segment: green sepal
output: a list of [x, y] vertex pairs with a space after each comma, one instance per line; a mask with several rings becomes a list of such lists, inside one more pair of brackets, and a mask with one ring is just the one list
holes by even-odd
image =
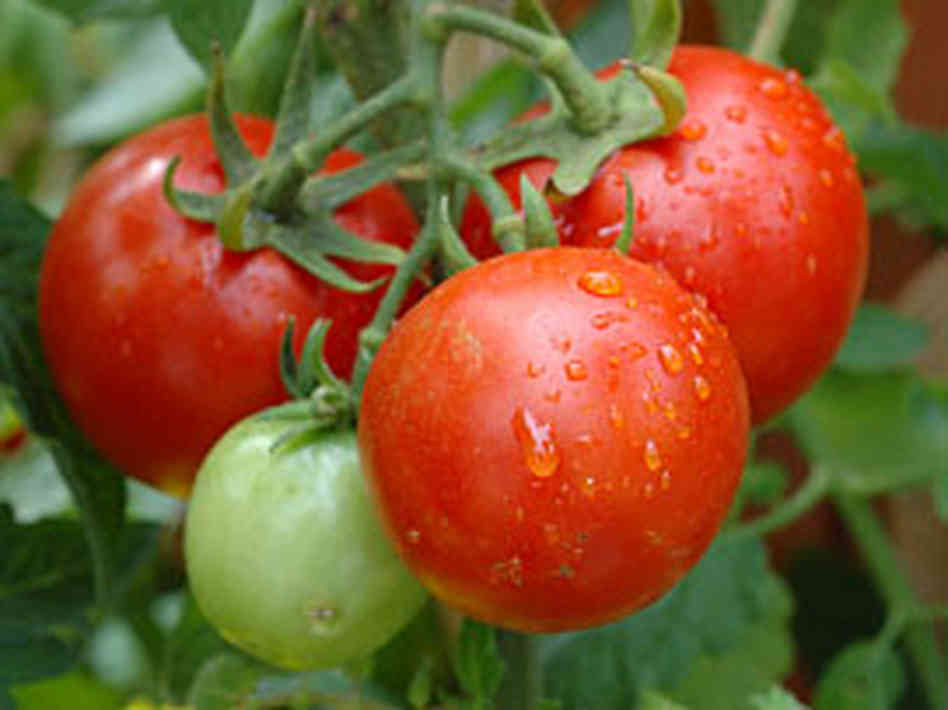
[[166, 168], [163, 180], [163, 192], [167, 201], [179, 213], [190, 218], [205, 222], [217, 222], [221, 217], [228, 199], [225, 193], [214, 194], [197, 193], [178, 189], [174, 187], [173, 182], [174, 175], [180, 164], [181, 157], [176, 155], [171, 160]]
[[439, 201], [436, 223], [440, 252], [440, 258], [441, 264], [447, 274], [451, 275], [477, 264], [477, 260], [471, 255], [454, 226], [450, 216], [449, 199], [447, 195], [442, 195]]
[[635, 220], [635, 200], [633, 187], [627, 173], [623, 173], [624, 182], [626, 191], [625, 214], [622, 231], [613, 245], [616, 250], [623, 254], [627, 255], [631, 246], [634, 234]]
[[682, 22], [682, 14], [680, 0], [629, 0], [629, 19], [631, 32], [628, 56], [632, 61], [660, 69], [665, 69], [679, 40]]
[[318, 215], [312, 215], [308, 217], [303, 228], [311, 234], [312, 241], [322, 254], [365, 263], [377, 263], [397, 266], [405, 257], [405, 251], [394, 245], [382, 242], [373, 242], [358, 237], [339, 226], [329, 211]]
[[[605, 83], [615, 120], [610, 127], [595, 136], [578, 131], [568, 113], [561, 111], [555, 102], [549, 115], [511, 127], [479, 149], [476, 156], [480, 166], [489, 170], [533, 156], [546, 156], [559, 162], [552, 178], [555, 188], [564, 195], [571, 196], [579, 193], [586, 187], [602, 161], [619, 147], [660, 135], [668, 131], [669, 122], [662, 101], [670, 99], [675, 94], [667, 88], [675, 79], [669, 76], [667, 82], [663, 82], [663, 95], [661, 101], [637, 72], [625, 67], [616, 77]], [[677, 107], [672, 106], [670, 112], [677, 115]], [[683, 89], [680, 95], [683, 101]]]
[[533, 248], [558, 246], [560, 242], [558, 233], [548, 203], [535, 188], [527, 177], [525, 172], [520, 175], [520, 192], [525, 222], [527, 248]]
[[207, 106], [207, 114], [211, 133], [217, 156], [226, 176], [228, 185], [233, 186], [244, 182], [256, 172], [258, 162], [250, 151], [237, 129], [227, 100], [225, 88], [225, 61], [218, 46], [214, 49], [214, 70], [208, 93]]
[[677, 127], [686, 112], [687, 102], [685, 91], [680, 82], [670, 74], [647, 65], [635, 65], [634, 70], [639, 77], [651, 90], [655, 98], [662, 108], [665, 118], [665, 124], [659, 134], [664, 135], [672, 133]]
[[561, 32], [542, 2], [538, 0], [515, 0], [513, 11], [513, 19], [519, 23], [531, 28], [552, 36], [560, 36]]
[[330, 175], [320, 175], [308, 178], [301, 189], [297, 202], [302, 210], [308, 214], [327, 209], [334, 209], [381, 183], [395, 179], [402, 167], [423, 160], [427, 150], [426, 143], [419, 141], [374, 155], [358, 165]]
[[313, 88], [318, 68], [314, 46], [316, 40], [315, 19], [315, 10], [311, 3], [304, 11], [301, 31], [281, 96], [276, 124], [276, 133], [267, 158], [285, 156], [291, 149], [294, 144], [306, 137], [311, 112]]

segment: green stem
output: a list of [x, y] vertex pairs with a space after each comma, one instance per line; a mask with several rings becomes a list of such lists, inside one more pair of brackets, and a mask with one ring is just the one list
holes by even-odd
[[480, 169], [466, 158], [448, 154], [439, 159], [439, 169], [444, 177], [453, 177], [468, 183], [481, 197], [492, 216], [494, 237], [504, 252], [521, 251], [527, 247], [523, 221], [517, 213], [507, 193], [491, 173]]
[[[861, 552], [869, 572], [892, 613], [899, 614], [900, 610], [918, 608], [919, 604], [901, 568], [891, 541], [867, 500], [842, 492], [836, 492], [833, 496], [837, 508]], [[905, 632], [905, 645], [917, 668], [918, 675], [932, 708], [948, 708], [948, 669], [938, 646], [938, 642], [930, 625], [914, 625]]]
[[451, 31], [462, 30], [489, 37], [527, 54], [536, 60], [539, 70], [550, 77], [561, 91], [579, 130], [591, 134], [597, 133], [609, 125], [613, 118], [606, 89], [584, 65], [564, 38], [545, 34], [518, 24], [498, 15], [467, 6], [438, 4], [430, 10], [427, 18], [427, 29], [442, 42]]
[[371, 121], [399, 105], [419, 101], [417, 77], [412, 73], [408, 73], [381, 92], [362, 103], [328, 126], [317, 137], [294, 146], [287, 157], [272, 166], [266, 166], [262, 171], [259, 189], [260, 206], [275, 212], [280, 212], [289, 204], [294, 204], [300, 189], [308, 176], [319, 168], [330, 151], [367, 125]]
[[502, 653], [507, 665], [507, 670], [503, 684], [497, 698], [497, 710], [533, 710], [542, 696], [542, 670], [539, 658], [539, 636], [511, 633], [503, 633], [500, 639]]
[[820, 467], [815, 467], [806, 480], [794, 495], [770, 512], [750, 522], [735, 526], [725, 531], [724, 536], [729, 540], [743, 539], [750, 536], [763, 535], [785, 526], [802, 515], [819, 502], [830, 489], [832, 478], [829, 472]]
[[749, 56], [761, 62], [777, 63], [779, 59], [779, 53], [791, 25], [797, 6], [798, 0], [768, 0], [760, 18], [748, 52]]

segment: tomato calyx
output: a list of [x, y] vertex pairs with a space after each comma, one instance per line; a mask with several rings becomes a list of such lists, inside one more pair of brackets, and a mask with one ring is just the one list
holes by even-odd
[[274, 449], [310, 437], [323, 431], [352, 425], [355, 420], [355, 405], [351, 387], [346, 382], [335, 375], [325, 359], [324, 344], [331, 322], [325, 319], [317, 319], [308, 331], [299, 359], [295, 356], [292, 345], [295, 321], [291, 318], [284, 333], [280, 353], [280, 376], [285, 387], [294, 400], [285, 404], [272, 407], [260, 414], [262, 418], [296, 422], [298, 426], [290, 428], [287, 433], [276, 442]]
[[[377, 289], [386, 279], [365, 281], [354, 278], [332, 261], [334, 257], [362, 263], [397, 265], [404, 259], [404, 250], [389, 244], [374, 243], [358, 238], [338, 225], [332, 212], [348, 199], [391, 177], [393, 167], [417, 158], [418, 146], [387, 157], [388, 171], [373, 171], [371, 164], [358, 171], [354, 181], [346, 169], [335, 175], [318, 177], [319, 190], [308, 190], [305, 202], [299, 199], [311, 171], [295, 157], [294, 149], [308, 132], [315, 68], [313, 60], [314, 18], [312, 8], [306, 12], [300, 39], [283, 93], [274, 141], [262, 162], [253, 156], [237, 129], [225, 93], [224, 60], [216, 51], [215, 69], [207, 99], [207, 114], [217, 157], [225, 175], [227, 188], [223, 193], [205, 194], [175, 188], [173, 179], [180, 160], [170, 161], [163, 183], [166, 199], [182, 215], [200, 221], [215, 223], [223, 246], [233, 251], [246, 252], [269, 246], [320, 280], [343, 291], [361, 293]], [[332, 145], [310, 157], [307, 162], [323, 163]]]

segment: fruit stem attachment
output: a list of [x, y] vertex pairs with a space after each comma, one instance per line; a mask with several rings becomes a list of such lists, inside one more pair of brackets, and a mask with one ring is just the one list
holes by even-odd
[[758, 61], [774, 64], [779, 62], [779, 53], [791, 25], [799, 0], [768, 0], [759, 20], [748, 51], [749, 56]]
[[564, 38], [545, 34], [518, 24], [496, 14], [461, 5], [436, 3], [431, 6], [425, 19], [425, 27], [431, 36], [444, 42], [452, 31], [467, 31], [494, 39], [510, 47], [524, 52], [536, 61], [538, 69], [552, 80], [561, 92], [579, 130], [584, 133], [595, 134], [609, 126], [613, 119], [607, 93], [603, 86], [585, 66]]
[[[887, 533], [867, 500], [847, 493], [837, 492], [832, 496], [836, 506], [854, 540], [875, 583], [892, 613], [897, 615], [906, 609], [909, 613], [920, 606], [903, 572]], [[915, 664], [922, 685], [932, 708], [948, 708], [948, 675], [944, 658], [939, 651], [937, 640], [930, 625], [915, 624], [905, 631], [905, 641], [906, 647]]]

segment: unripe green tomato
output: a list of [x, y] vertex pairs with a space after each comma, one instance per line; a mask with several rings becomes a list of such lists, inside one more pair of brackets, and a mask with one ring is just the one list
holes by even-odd
[[422, 588], [399, 560], [371, 510], [359, 462], [353, 430], [317, 434], [303, 443], [274, 448], [274, 443], [299, 423], [255, 416], [238, 423], [218, 441], [201, 467], [190, 504], [185, 537], [185, 549], [191, 589], [203, 613], [227, 641], [272, 664], [294, 670], [339, 666], [367, 655], [385, 643], [418, 612], [426, 597]]

